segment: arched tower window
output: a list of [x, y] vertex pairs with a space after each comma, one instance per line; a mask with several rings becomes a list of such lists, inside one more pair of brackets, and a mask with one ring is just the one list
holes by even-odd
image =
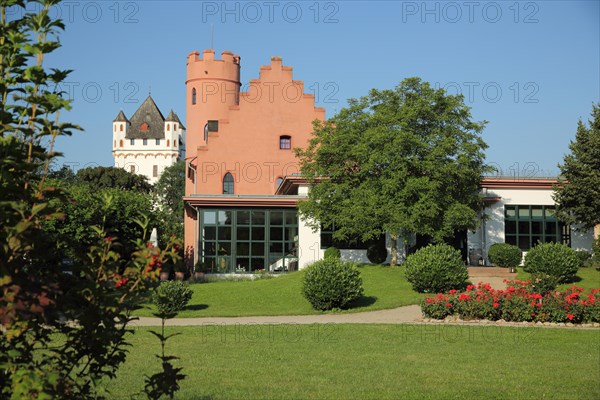
[[123, 147], [124, 145], [123, 140], [119, 140], [121, 141], [118, 143], [120, 143], [120, 147]]
[[291, 136], [287, 135], [284, 135], [280, 136], [280, 149], [291, 149]]
[[123, 124], [120, 124], [120, 130], [122, 133], [123, 129]]
[[170, 131], [170, 124], [167, 124], [167, 131]]
[[177, 147], [177, 140], [174, 140], [174, 147]]
[[170, 139], [167, 139], [167, 147], [170, 147]]
[[195, 88], [193, 88], [192, 93], [192, 105], [195, 105], [196, 103], [196, 97], [197, 93]]
[[228, 172], [229, 173], [226, 173], [223, 179], [223, 194], [234, 194], [234, 180], [232, 174]]

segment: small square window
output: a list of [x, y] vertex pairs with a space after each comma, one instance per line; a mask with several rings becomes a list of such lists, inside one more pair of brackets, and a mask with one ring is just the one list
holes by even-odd
[[153, 177], [158, 177], [158, 167], [157, 165], [153, 165]]
[[155, 142], [156, 145], [160, 145], [161, 143], [161, 139], [156, 139]]
[[280, 136], [280, 149], [291, 149], [291, 137], [289, 136]]
[[130, 139], [130, 145], [135, 145], [135, 139]]
[[148, 144], [148, 140], [147, 139], [143, 139], [143, 145], [147, 145]]

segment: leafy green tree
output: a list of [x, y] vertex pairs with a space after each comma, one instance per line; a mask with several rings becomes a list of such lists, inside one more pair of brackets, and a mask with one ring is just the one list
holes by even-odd
[[589, 128], [583, 121], [579, 120], [575, 140], [569, 144], [570, 154], [565, 155], [563, 164], [559, 166], [561, 173], [561, 179], [555, 188], [554, 199], [557, 205], [557, 216], [565, 222], [570, 224], [579, 223], [585, 230], [600, 224], [600, 103], [592, 107], [592, 118], [589, 122]]
[[174, 236], [180, 240], [183, 240], [183, 230], [184, 208], [183, 197], [185, 193], [185, 161], [180, 161], [165, 169], [154, 187], [154, 191], [158, 208], [156, 214], [159, 224], [159, 238], [161, 242], [168, 241], [171, 236]]
[[398, 259], [397, 240], [401, 235], [406, 240], [411, 233], [426, 235], [439, 242], [454, 235], [455, 230], [476, 227], [481, 200], [478, 191], [481, 177], [486, 170], [484, 163], [484, 150], [487, 146], [479, 136], [486, 122], [472, 122], [469, 108], [464, 104], [462, 96], [447, 95], [443, 89], [435, 89], [418, 78], [410, 78], [403, 81], [393, 90], [373, 90], [366, 96], [348, 101], [348, 107], [326, 122], [315, 121], [313, 137], [307, 148], [295, 150], [300, 160], [301, 172], [313, 183], [308, 200], [300, 203], [300, 212], [315, 229], [320, 225], [337, 227], [334, 237], [342, 240], [357, 234], [366, 241], [388, 231], [392, 241], [391, 265], [396, 265]]
[[98, 239], [97, 233], [89, 227], [103, 225], [106, 234], [119, 239], [120, 244], [116, 251], [124, 257], [133, 252], [136, 239], [142, 236], [144, 230], [136, 221], [142, 220], [144, 215], [149, 216], [147, 223], [150, 227], [155, 226], [157, 221], [152, 211], [153, 206], [150, 194], [134, 191], [111, 188], [105, 188], [97, 190], [90, 190], [90, 184], [70, 184], [58, 181], [50, 181], [57, 186], [62, 186], [68, 195], [69, 201], [61, 201], [55, 205], [56, 209], [64, 215], [61, 219], [52, 219], [47, 221], [45, 229], [47, 233], [51, 234], [56, 242], [59, 249], [63, 250], [63, 255], [75, 259], [85, 256], [85, 250], [94, 244]]
[[114, 188], [137, 191], [148, 193], [152, 190], [152, 186], [148, 181], [147, 177], [129, 172], [121, 168], [113, 167], [106, 167], [98, 166], [85, 168], [78, 170], [76, 176], [77, 180], [88, 183], [96, 189]]
[[[124, 259], [115, 251], [119, 242], [106, 232], [107, 218], [103, 217], [98, 226], [88, 226], [97, 233], [98, 240], [83, 250], [84, 254], [72, 267], [73, 274], [63, 274], [60, 255], [53, 238], [45, 229], [46, 221], [64, 218], [56, 207], [70, 201], [69, 194], [59, 188], [49, 185], [46, 178], [50, 163], [59, 155], [54, 150], [54, 142], [57, 136], [69, 135], [78, 128], [72, 124], [59, 122], [61, 112], [70, 108], [70, 102], [58, 89], [70, 72], [44, 67], [45, 57], [59, 47], [58, 34], [64, 27], [60, 21], [52, 18], [51, 7], [57, 4], [59, 0], [40, 0], [33, 6], [22, 0], [0, 0], [0, 177], [0, 351], [0, 399], [69, 399], [102, 398], [104, 394], [98, 384], [107, 378], [114, 378], [118, 367], [124, 362], [127, 352], [126, 336], [132, 331], [129, 327], [131, 304], [156, 280], [163, 264], [176, 262], [176, 245], [164, 251], [145, 243], [145, 231], [136, 241], [135, 250]], [[10, 6], [13, 17], [7, 19], [7, 11]], [[112, 203], [108, 198], [105, 205], [109, 209]]]
[[62, 166], [61, 168], [57, 169], [52, 169], [48, 171], [47, 176], [50, 179], [60, 180], [62, 183], [69, 184], [76, 182], [76, 175], [70, 167], [66, 166]]

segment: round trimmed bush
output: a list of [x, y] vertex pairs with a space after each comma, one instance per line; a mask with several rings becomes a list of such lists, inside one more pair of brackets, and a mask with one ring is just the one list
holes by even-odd
[[504, 243], [495, 243], [490, 246], [488, 252], [488, 256], [491, 262], [497, 266], [507, 268], [515, 268], [520, 265], [522, 258], [522, 252], [519, 247], [510, 244]]
[[329, 247], [325, 250], [324, 254], [324, 258], [328, 259], [329, 258], [340, 259], [341, 257], [341, 253], [339, 249], [335, 247]]
[[453, 289], [462, 289], [467, 285], [468, 273], [467, 268], [462, 259], [460, 251], [446, 244], [441, 244], [431, 245], [420, 249], [408, 256], [405, 262], [407, 280], [412, 284], [413, 290], [423, 293], [433, 293], [444, 292]]
[[354, 263], [350, 262], [341, 262], [340, 260], [332, 258], [327, 258], [314, 263], [307, 268], [303, 281], [302, 292], [304, 296], [311, 304], [314, 309], [321, 310], [330, 310], [334, 308], [344, 309], [353, 301], [358, 299], [363, 294], [362, 279]]
[[180, 281], [174, 280], [176, 281], [169, 281], [161, 282], [152, 294], [152, 300], [159, 311], [155, 315], [161, 318], [172, 318], [177, 315], [178, 312], [183, 310], [191, 299], [193, 292], [187, 285]]
[[380, 264], [384, 263], [387, 258], [388, 254], [387, 249], [384, 244], [377, 243], [369, 246], [367, 250], [367, 257], [371, 263], [376, 264]]
[[580, 261], [575, 251], [566, 245], [559, 243], [542, 243], [532, 248], [525, 256], [524, 270], [533, 274], [544, 274], [553, 276], [557, 278], [559, 283], [569, 282], [576, 274], [580, 265]]

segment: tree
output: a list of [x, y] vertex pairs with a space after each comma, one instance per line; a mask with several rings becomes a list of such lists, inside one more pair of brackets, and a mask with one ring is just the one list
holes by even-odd
[[45, 232], [52, 235], [58, 249], [62, 250], [61, 255], [74, 259], [78, 259], [86, 256], [86, 250], [98, 240], [98, 234], [89, 227], [103, 225], [106, 234], [119, 239], [120, 246], [114, 250], [122, 257], [126, 257], [133, 252], [136, 239], [143, 235], [143, 229], [136, 221], [142, 220], [144, 216], [149, 216], [147, 221], [149, 228], [157, 225], [157, 220], [152, 211], [153, 206], [151, 196], [146, 193], [115, 188], [91, 189], [89, 184], [81, 183], [70, 184], [63, 181], [50, 181], [51, 184], [62, 187], [68, 195], [69, 201], [60, 201], [53, 206], [65, 216], [60, 219], [51, 219], [45, 223]]
[[157, 218], [159, 221], [159, 237], [161, 242], [168, 241], [170, 237], [174, 235], [178, 239], [183, 240], [183, 230], [184, 208], [183, 197], [185, 193], [185, 161], [180, 161], [164, 169], [154, 188], [154, 192], [158, 203]]
[[348, 101], [348, 107], [326, 122], [315, 121], [313, 136], [307, 148], [295, 150], [300, 160], [301, 172], [312, 184], [308, 199], [299, 204], [299, 211], [313, 228], [336, 225], [334, 236], [340, 239], [358, 235], [365, 241], [387, 232], [392, 240], [391, 265], [396, 265], [398, 259], [397, 240], [401, 235], [406, 241], [411, 233], [426, 235], [437, 241], [452, 237], [456, 230], [476, 227], [481, 201], [478, 191], [481, 177], [486, 170], [484, 163], [484, 150], [487, 146], [479, 136], [486, 122], [472, 122], [469, 108], [464, 104], [462, 96], [447, 95], [443, 89], [435, 89], [418, 78], [410, 78], [403, 81], [393, 90], [373, 90], [366, 96]]
[[[175, 262], [177, 247], [174, 243], [166, 252], [147, 244], [145, 229], [136, 242], [134, 251], [124, 259], [115, 251], [119, 242], [106, 232], [107, 220], [105, 215], [97, 226], [89, 226], [99, 239], [84, 249], [79, 261], [72, 265], [72, 274], [63, 274], [60, 255], [53, 238], [45, 229], [46, 221], [64, 218], [56, 206], [72, 200], [67, 192], [50, 185], [46, 179], [50, 164], [59, 155], [54, 150], [55, 137], [69, 135], [79, 128], [72, 124], [60, 122], [60, 112], [70, 108], [70, 101], [58, 90], [70, 72], [44, 67], [45, 56], [59, 47], [58, 34], [64, 27], [60, 21], [53, 19], [51, 9], [59, 0], [40, 0], [32, 7], [23, 0], [0, 0], [0, 171], [0, 331], [0, 399], [101, 398], [103, 394], [98, 386], [106, 378], [113, 378], [126, 356], [131, 304], [156, 281], [162, 264]], [[104, 206], [110, 207], [111, 200], [107, 198]], [[7, 14], [9, 6], [12, 16], [9, 21]]]
[[140, 192], [149, 193], [153, 187], [148, 181], [147, 177], [131, 173], [121, 168], [113, 167], [105, 167], [99, 166], [85, 168], [78, 170], [76, 176], [77, 180], [88, 183], [96, 189], [111, 188], [117, 188], [127, 190], [142, 191]]
[[[575, 140], [570, 143], [569, 148], [572, 152], [564, 156], [564, 163], [559, 165], [561, 176], [558, 183], [555, 187], [554, 197], [557, 207], [557, 216], [566, 223], [572, 224], [577, 223], [584, 229], [590, 229], [600, 224], [600, 103], [592, 106], [592, 118], [589, 122], [589, 127], [585, 125], [583, 121], [579, 120]], [[598, 229], [594, 235], [598, 238]]]

